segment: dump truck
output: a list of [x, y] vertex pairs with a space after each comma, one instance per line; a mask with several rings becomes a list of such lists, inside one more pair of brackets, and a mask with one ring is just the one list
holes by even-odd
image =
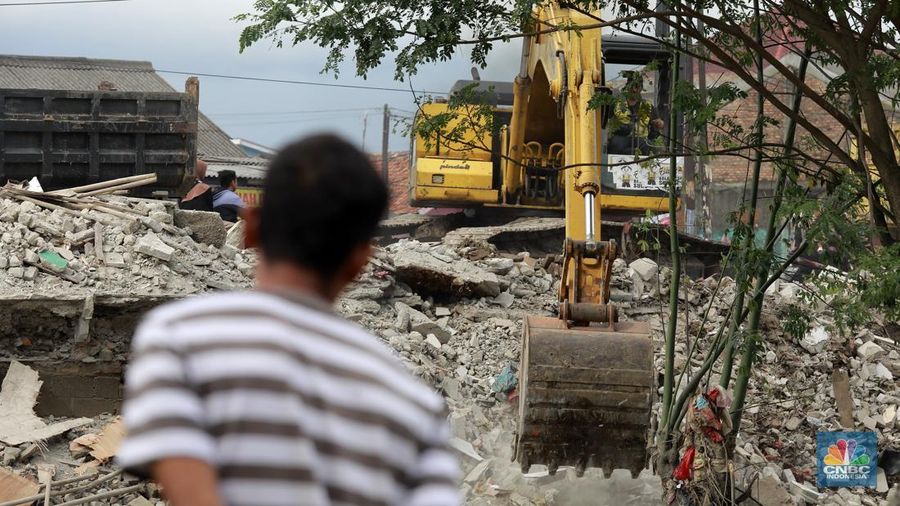
[[196, 77], [188, 80], [186, 93], [162, 92], [78, 91], [25, 89], [0, 89], [0, 185], [10, 181], [24, 181], [37, 177], [44, 190], [52, 190], [143, 174], [156, 173], [156, 184], [134, 189], [136, 195], [175, 197], [186, 182], [191, 180], [196, 159], [198, 108], [196, 94]]

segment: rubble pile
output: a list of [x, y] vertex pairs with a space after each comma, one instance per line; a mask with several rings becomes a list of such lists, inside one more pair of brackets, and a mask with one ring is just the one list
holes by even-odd
[[[0, 197], [0, 240], [3, 252], [0, 256], [0, 278], [5, 285], [2, 294], [67, 291], [73, 289], [87, 289], [97, 294], [186, 295], [214, 288], [247, 287], [255, 263], [251, 255], [225, 243], [226, 230], [222, 221], [213, 213], [179, 210], [167, 202], [117, 197], [104, 197], [106, 201], [128, 209], [139, 219], [130, 221], [107, 218], [102, 224], [90, 210], [83, 210], [79, 215], [43, 208], [30, 202]], [[175, 221], [190, 224], [203, 234], [201, 238], [215, 236], [211, 244], [194, 241], [192, 228], [174, 226]], [[216, 226], [221, 228], [220, 233], [208, 231]]]
[[[527, 253], [499, 253], [481, 241], [453, 241], [453, 245], [402, 241], [380, 250], [362, 277], [342, 296], [338, 307], [343, 314], [375, 332], [400, 355], [413, 371], [443, 393], [449, 406], [455, 447], [459, 451], [466, 476], [463, 488], [469, 504], [589, 504], [597, 492], [614, 499], [619, 491], [629, 491], [621, 500], [654, 503], [663, 495], [659, 479], [648, 474], [635, 481], [617, 471], [601, 493], [595, 480], [578, 480], [567, 468], [550, 477], [545, 468], [536, 465], [526, 476], [509, 460], [515, 424], [515, 377], [523, 314], [554, 315], [560, 265], [558, 257], [533, 258]], [[755, 366], [736, 455], [741, 486], [762, 502], [783, 495], [796, 504], [886, 504], [887, 483], [874, 490], [835, 491], [815, 488], [815, 433], [820, 430], [876, 430], [882, 448], [900, 448], [897, 413], [900, 398], [893, 379], [900, 371], [900, 357], [896, 343], [878, 335], [878, 322], [854, 336], [838, 337], [830, 328], [824, 307], [811, 307], [801, 300], [799, 285], [778, 282], [768, 290], [762, 321], [761, 362]], [[678, 374], [690, 365], [696, 371], [720, 325], [724, 324], [736, 287], [729, 277], [683, 281], [675, 361]], [[622, 318], [649, 321], [656, 344], [658, 370], [663, 371], [663, 345], [669, 270], [644, 257], [629, 264], [620, 259], [614, 263], [611, 296], [619, 306]], [[817, 322], [801, 340], [789, 337], [781, 321], [788, 308], [801, 308]], [[842, 425], [833, 383], [834, 372], [843, 369], [848, 373], [852, 424]], [[718, 367], [703, 386], [710, 388], [718, 384]]]
[[[523, 314], [555, 315], [562, 259], [553, 254], [539, 257], [499, 251], [480, 236], [470, 240], [458, 233], [442, 244], [404, 240], [379, 248], [363, 274], [339, 297], [337, 311], [375, 333], [414, 373], [443, 394], [448, 405], [452, 439], [463, 466], [462, 490], [468, 505], [655, 504], [664, 496], [661, 480], [647, 469], [636, 481], [624, 469], [603, 480], [601, 470], [589, 469], [583, 479], [564, 466], [553, 476], [542, 466], [533, 466], [525, 475], [511, 458], [516, 419], [518, 363]], [[802, 296], [799, 284], [777, 282], [767, 291], [758, 346], [760, 359], [754, 368], [735, 457], [739, 488], [763, 504], [885, 505], [898, 500], [896, 465], [880, 475], [878, 489], [830, 489], [816, 488], [815, 432], [831, 430], [872, 430], [878, 434], [879, 448], [896, 451], [900, 446], [896, 377], [900, 374], [900, 350], [878, 321], [848, 337], [831, 327], [824, 304]], [[85, 218], [0, 198], [0, 239], [7, 262], [0, 271], [0, 293], [50, 292], [60, 297], [75, 289], [101, 298], [133, 298], [135, 293], [182, 296], [214, 288], [247, 287], [255, 258], [241, 248], [239, 228], [223, 231], [200, 216], [186, 216], [164, 203], [118, 197], [103, 197], [165, 227], [138, 220], [138, 225], [102, 225]], [[677, 374], [695, 372], [727, 317], [737, 287], [728, 276], [682, 281], [675, 361]], [[663, 345], [670, 270], [645, 257], [629, 262], [615, 260], [610, 293], [622, 319], [649, 321], [659, 371], [663, 370]], [[114, 419], [103, 416], [68, 430], [62, 449], [55, 463], [57, 480], [98, 459], [91, 457], [96, 439], [102, 439]], [[28, 442], [0, 448], [6, 465], [35, 483], [43, 483]], [[700, 388], [709, 393], [719, 383], [718, 366]], [[801, 333], [791, 319], [799, 311], [812, 323]], [[151, 486], [142, 484], [141, 497], [158, 498]], [[107, 490], [138, 485], [126, 482], [104, 485]], [[697, 435], [704, 432], [703, 425], [690, 420]]]

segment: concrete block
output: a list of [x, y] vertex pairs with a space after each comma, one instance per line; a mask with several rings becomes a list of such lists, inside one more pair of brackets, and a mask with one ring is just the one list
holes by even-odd
[[35, 279], [37, 275], [38, 271], [36, 267], [32, 266], [24, 267], [23, 273], [23, 277], [26, 281], [30, 281]]
[[873, 341], [869, 341], [864, 343], [857, 348], [857, 354], [861, 359], [869, 361], [875, 360], [883, 356], [886, 352], [882, 347]]
[[111, 252], [105, 255], [105, 264], [111, 267], [123, 268], [127, 265], [123, 255], [115, 252]]
[[643, 281], [649, 281], [657, 276], [658, 266], [653, 260], [646, 258], [640, 258], [630, 263], [629, 267], [640, 276]]
[[221, 218], [218, 213], [214, 212], [183, 210], [175, 210], [174, 217], [174, 224], [181, 228], [190, 228], [192, 237], [199, 242], [212, 245], [218, 248], [222, 247], [226, 241], [227, 231], [225, 223]]
[[134, 250], [140, 253], [157, 258], [164, 261], [170, 261], [175, 251], [175, 249], [164, 243], [159, 237], [152, 233], [148, 233], [136, 242]]
[[174, 220], [172, 215], [167, 212], [163, 211], [155, 211], [150, 213], [149, 217], [153, 220], [160, 223], [165, 224], [169, 224], [169, 225], [173, 224]]

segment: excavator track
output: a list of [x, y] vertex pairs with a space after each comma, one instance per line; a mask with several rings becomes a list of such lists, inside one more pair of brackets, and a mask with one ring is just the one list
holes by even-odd
[[629, 469], [635, 478], [647, 464], [647, 446], [655, 387], [652, 344], [646, 322], [620, 322], [613, 326], [569, 326], [558, 318], [527, 316], [524, 327], [519, 375], [519, 419], [514, 454], [525, 473], [532, 464], [545, 464], [553, 474], [559, 466], [574, 466], [579, 477], [587, 467], [601, 467], [606, 477], [615, 469]]

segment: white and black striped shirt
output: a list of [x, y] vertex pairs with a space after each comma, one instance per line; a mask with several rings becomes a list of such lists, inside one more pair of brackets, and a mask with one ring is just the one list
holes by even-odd
[[439, 395], [413, 377], [387, 347], [363, 329], [310, 302], [256, 291], [199, 296], [163, 306], [149, 313], [135, 334], [132, 361], [127, 371], [124, 419], [129, 433], [117, 456], [121, 466], [140, 472], [155, 461], [169, 457], [193, 457], [209, 463], [218, 471], [221, 493], [228, 505], [458, 505], [458, 462], [447, 444], [449, 436], [445, 405]]

